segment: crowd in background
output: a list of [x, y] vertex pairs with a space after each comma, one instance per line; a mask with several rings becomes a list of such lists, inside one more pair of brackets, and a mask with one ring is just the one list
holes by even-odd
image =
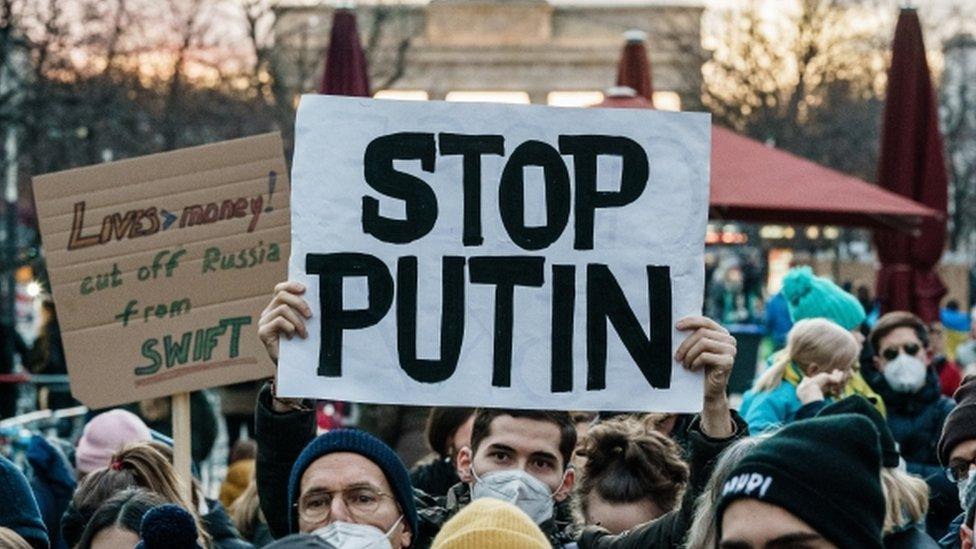
[[[680, 319], [675, 327], [688, 335], [674, 357], [688, 370], [703, 373], [702, 410], [696, 414], [636, 413], [608, 410], [599, 413], [478, 408], [389, 409], [276, 397], [273, 382], [242, 384], [192, 396], [194, 481], [191, 491], [182, 490], [173, 463], [169, 400], [162, 398], [110, 410], [90, 411], [80, 432], [53, 436], [21, 431], [16, 445], [0, 440], [0, 548], [214, 547], [581, 548], [709, 547], [972, 548], [976, 495], [976, 339], [968, 310], [949, 299], [938, 322], [926, 323], [906, 310], [880, 314], [868, 295], [856, 295], [802, 267], [789, 271], [779, 292], [765, 303], [766, 330], [774, 352], [760, 362], [751, 388], [742, 395], [727, 395], [739, 343], [720, 323], [705, 316]], [[281, 338], [306, 337], [305, 323], [311, 314], [299, 283], [280, 283], [259, 322], [258, 333], [275, 363]], [[25, 356], [42, 357], [47, 372], [59, 358], [52, 307], [45, 337], [30, 347], [16, 343]], [[201, 472], [216, 459], [226, 462], [212, 488]], [[416, 460], [418, 438], [430, 454]], [[226, 460], [214, 448], [226, 445]]]

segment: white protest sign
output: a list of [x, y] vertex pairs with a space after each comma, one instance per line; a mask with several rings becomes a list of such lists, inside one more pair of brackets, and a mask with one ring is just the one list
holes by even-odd
[[686, 335], [673, 328], [678, 319], [701, 312], [703, 289], [703, 256], [709, 192], [710, 119], [706, 114], [620, 109], [568, 109], [532, 106], [389, 101], [305, 95], [298, 110], [292, 181], [292, 248], [288, 279], [304, 284], [313, 316], [307, 323], [309, 338], [281, 342], [278, 395], [394, 404], [580, 410], [650, 410], [686, 412], [700, 411], [702, 379], [674, 362], [673, 352]]

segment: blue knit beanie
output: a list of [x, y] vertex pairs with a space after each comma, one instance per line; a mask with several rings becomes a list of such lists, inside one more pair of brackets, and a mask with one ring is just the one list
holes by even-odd
[[331, 453], [344, 452], [359, 454], [376, 464], [383, 472], [404, 515], [404, 519], [410, 526], [412, 534], [416, 536], [418, 532], [418, 517], [414, 500], [413, 490], [407, 469], [395, 452], [386, 444], [366, 432], [354, 429], [342, 429], [329, 432], [314, 439], [305, 447], [292, 468], [288, 485], [289, 517], [289, 529], [291, 533], [297, 532], [297, 512], [295, 505], [300, 494], [300, 481], [306, 469], [316, 460]]
[[3, 499], [0, 509], [0, 527], [5, 527], [15, 532], [35, 548], [49, 548], [49, 537], [34, 495], [25, 476], [11, 461], [0, 455], [0, 495]]
[[783, 280], [782, 293], [786, 299], [792, 320], [797, 321], [810, 318], [824, 318], [833, 322], [848, 330], [852, 330], [860, 325], [866, 317], [863, 307], [855, 297], [825, 278], [815, 276], [809, 267], [798, 267], [789, 271]]

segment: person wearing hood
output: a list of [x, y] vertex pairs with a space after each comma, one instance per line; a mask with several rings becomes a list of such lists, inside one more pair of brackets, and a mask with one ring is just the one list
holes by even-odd
[[59, 526], [61, 518], [71, 499], [77, 483], [68, 460], [59, 448], [40, 435], [34, 434], [30, 439], [26, 454], [26, 459], [29, 466], [28, 479], [49, 535], [51, 549], [67, 549], [69, 545], [61, 538]]
[[35, 549], [48, 549], [50, 543], [48, 533], [33, 493], [24, 474], [8, 459], [0, 454], [0, 496], [3, 502], [0, 506], [0, 527], [8, 528], [25, 540]]

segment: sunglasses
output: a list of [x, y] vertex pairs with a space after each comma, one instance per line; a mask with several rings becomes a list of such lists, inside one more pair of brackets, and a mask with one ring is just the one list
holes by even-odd
[[904, 351], [907, 355], [915, 356], [921, 349], [920, 345], [913, 343], [909, 343], [901, 346], [893, 346], [884, 349], [881, 354], [886, 361], [893, 361], [900, 355], [900, 351]]

